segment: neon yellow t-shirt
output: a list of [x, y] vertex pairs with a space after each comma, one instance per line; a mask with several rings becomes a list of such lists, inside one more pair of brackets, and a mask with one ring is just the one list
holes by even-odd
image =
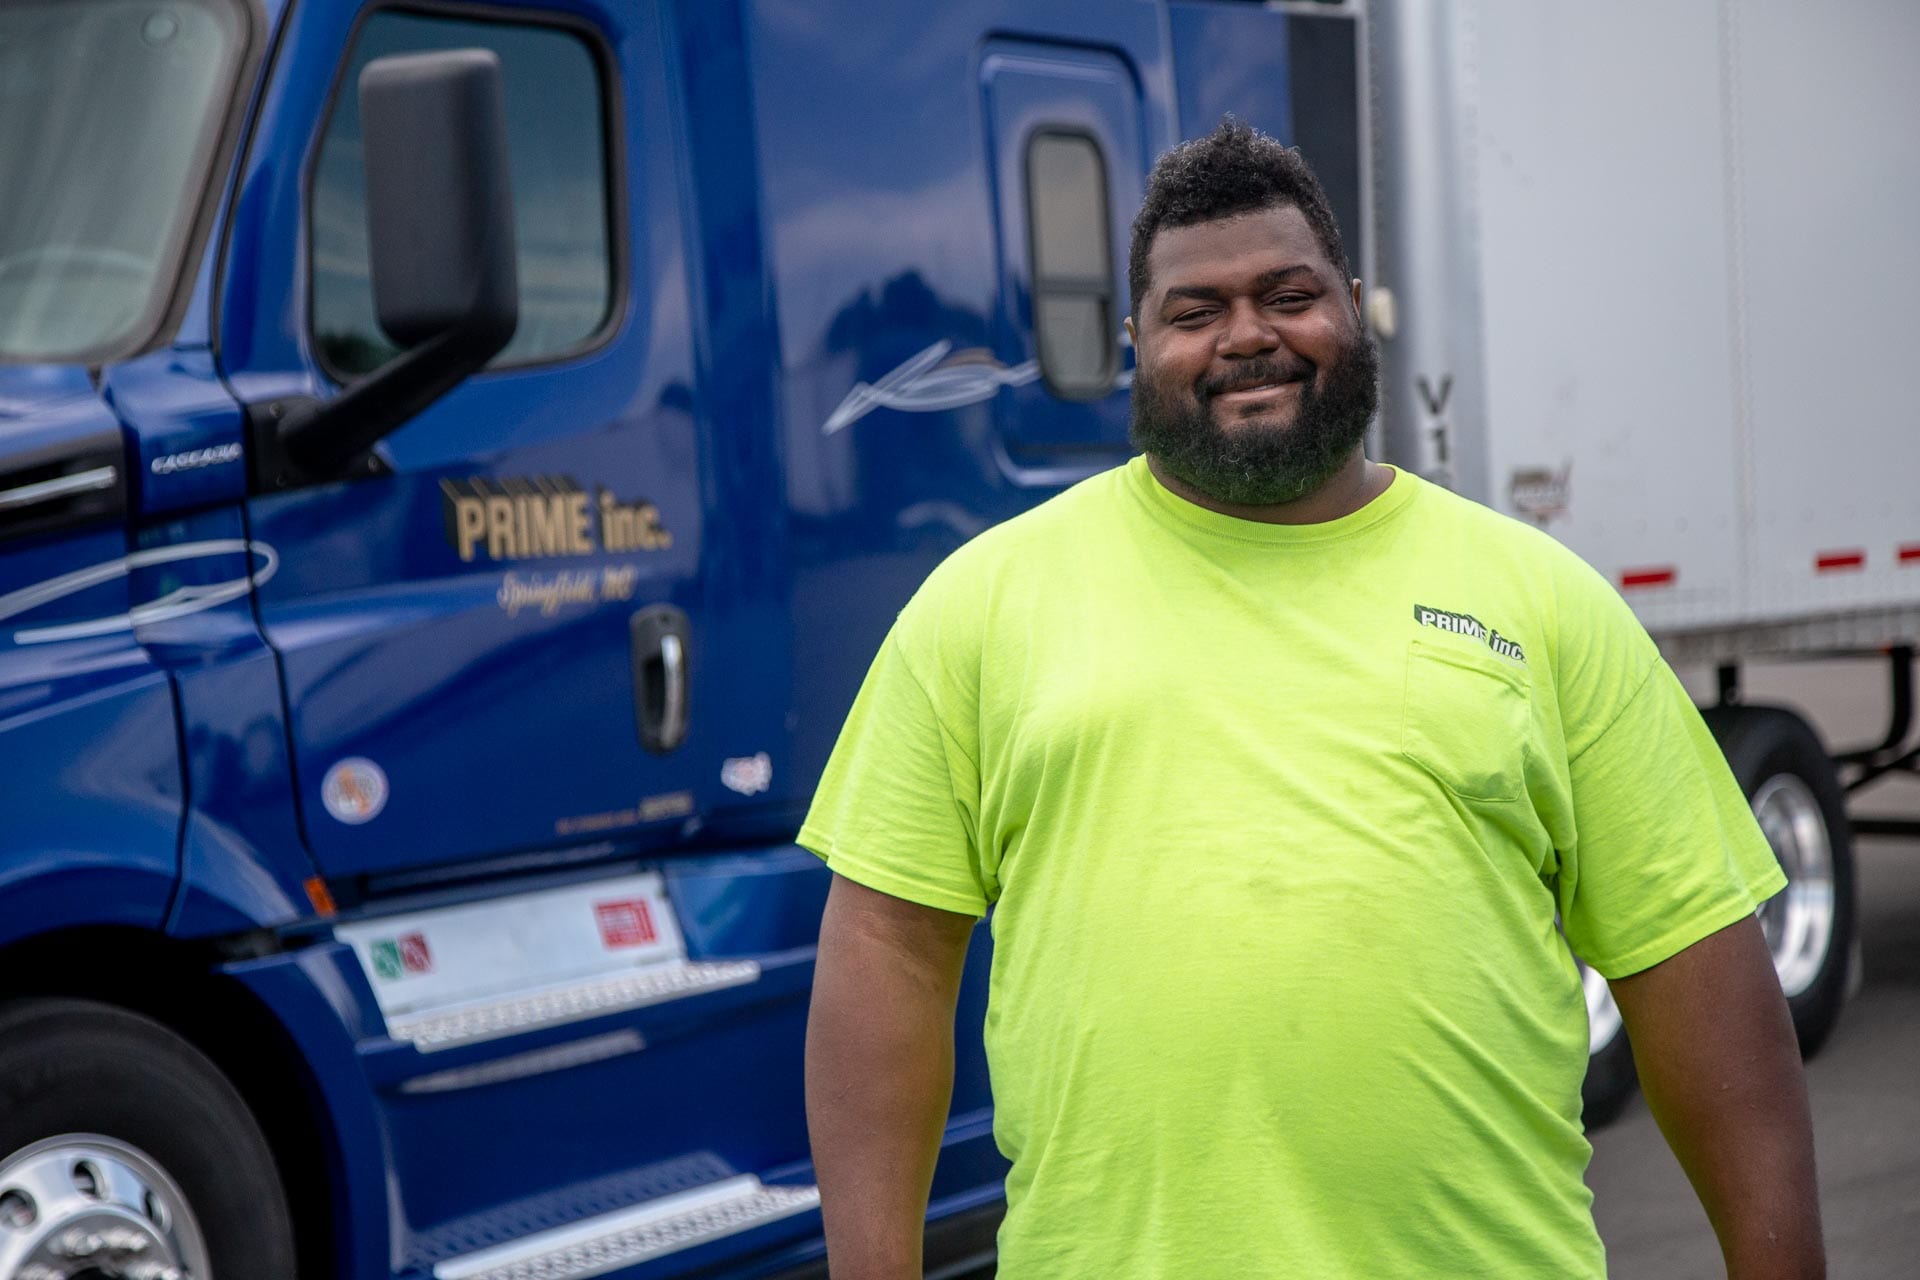
[[999, 1146], [1013, 1163], [1000, 1242], [1002, 1280], [1604, 1276], [1604, 1254], [1591, 1218], [1579, 1097], [1589, 1042], [1583, 995], [1566, 941], [1607, 977], [1640, 971], [1749, 913], [1785, 881], [1709, 732], [1655, 647], [1611, 586], [1551, 538], [1404, 473], [1362, 511], [1316, 526], [1275, 526], [1224, 517], [1176, 498], [1136, 459], [982, 535], [945, 561], [903, 612], [868, 675], [799, 837], [837, 872], [880, 891], [941, 909], [991, 916], [995, 946], [986, 1029]]

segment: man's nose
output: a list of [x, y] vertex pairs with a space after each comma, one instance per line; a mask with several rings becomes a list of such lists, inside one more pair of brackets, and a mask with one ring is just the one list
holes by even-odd
[[1230, 306], [1218, 349], [1219, 354], [1229, 357], [1242, 358], [1265, 354], [1277, 348], [1280, 343], [1278, 331], [1258, 305], [1247, 299], [1240, 299]]

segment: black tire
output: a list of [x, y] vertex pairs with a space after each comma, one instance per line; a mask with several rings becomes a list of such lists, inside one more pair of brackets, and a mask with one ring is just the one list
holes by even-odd
[[[1733, 706], [1710, 709], [1703, 713], [1749, 802], [1776, 777], [1796, 778], [1816, 801], [1830, 851], [1832, 886], [1832, 925], [1824, 951], [1810, 979], [1787, 994], [1803, 1056], [1814, 1055], [1831, 1031], [1845, 1001], [1850, 957], [1854, 946], [1857, 914], [1853, 851], [1844, 798], [1836, 770], [1817, 734], [1798, 714], [1779, 707]], [[1787, 866], [1790, 881], [1796, 872]]]
[[[1603, 1127], [1617, 1118], [1637, 1090], [1637, 1071], [1625, 1026], [1616, 1024], [1615, 1032], [1601, 1045], [1591, 1051], [1582, 1089], [1584, 1127], [1590, 1131]], [[1588, 971], [1582, 966], [1583, 981]]]
[[177, 1184], [205, 1239], [213, 1280], [290, 1280], [296, 1273], [292, 1223], [273, 1156], [261, 1130], [232, 1084], [192, 1045], [155, 1021], [103, 1003], [66, 999], [30, 999], [0, 1003], [0, 1166], [32, 1144], [68, 1134], [99, 1135], [132, 1145], [159, 1165]]

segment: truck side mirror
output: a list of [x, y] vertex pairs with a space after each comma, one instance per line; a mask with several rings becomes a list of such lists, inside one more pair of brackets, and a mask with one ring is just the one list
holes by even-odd
[[272, 490], [378, 468], [363, 464], [371, 446], [479, 369], [508, 343], [517, 327], [517, 265], [501, 71], [497, 55], [479, 48], [382, 57], [367, 64], [359, 83], [374, 301], [380, 326], [403, 352], [329, 399], [285, 407], [255, 432], [255, 488]]
[[381, 327], [403, 350], [447, 336], [480, 367], [509, 341], [517, 324], [517, 273], [500, 64], [488, 50], [465, 49], [372, 60], [359, 77], [374, 299]]

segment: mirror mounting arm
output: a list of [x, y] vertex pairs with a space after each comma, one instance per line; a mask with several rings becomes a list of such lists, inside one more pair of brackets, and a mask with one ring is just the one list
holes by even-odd
[[368, 63], [359, 80], [366, 186], [370, 272], [378, 325], [401, 353], [327, 400], [296, 396], [249, 407], [250, 483], [257, 494], [387, 471], [373, 446], [483, 367], [510, 342], [518, 323], [518, 272], [501, 69], [496, 53], [475, 48], [387, 56]]
[[360, 478], [387, 473], [389, 469], [372, 447], [485, 365], [512, 338], [510, 327], [504, 333], [482, 334], [452, 329], [411, 348], [330, 398], [292, 397], [249, 406], [250, 457], [253, 463], [252, 488], [257, 492], [273, 492], [331, 480]]

